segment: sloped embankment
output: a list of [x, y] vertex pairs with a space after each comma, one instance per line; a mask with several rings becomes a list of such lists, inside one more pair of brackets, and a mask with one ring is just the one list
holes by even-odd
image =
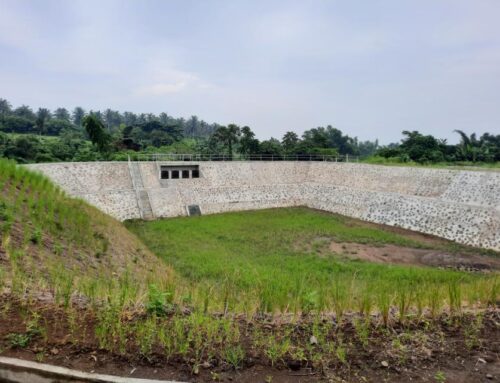
[[97, 278], [107, 279], [121, 276], [133, 267], [134, 272], [129, 274], [138, 282], [143, 279], [151, 272], [167, 272], [164, 265], [131, 233], [118, 221], [81, 200], [68, 197], [64, 192], [45, 177], [9, 161], [0, 159], [0, 282], [12, 284], [21, 289], [34, 289], [34, 284], [42, 286], [59, 285], [62, 278], [69, 284], [77, 280]]

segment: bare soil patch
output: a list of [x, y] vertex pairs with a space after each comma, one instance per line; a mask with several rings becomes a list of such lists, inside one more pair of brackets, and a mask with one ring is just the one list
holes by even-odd
[[329, 245], [329, 251], [349, 258], [372, 262], [439, 267], [471, 271], [477, 271], [500, 270], [500, 259], [479, 254], [470, 254], [452, 253], [436, 250], [410, 248], [393, 245], [376, 246], [364, 244], [332, 241]]

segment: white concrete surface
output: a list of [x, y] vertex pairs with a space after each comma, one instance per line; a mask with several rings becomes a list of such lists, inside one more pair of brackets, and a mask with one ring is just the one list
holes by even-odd
[[[381, 166], [350, 163], [312, 162], [256, 162], [197, 162], [161, 163], [161, 165], [178, 164], [198, 164], [201, 178], [159, 181], [158, 164], [151, 162], [140, 163], [143, 186], [148, 191], [151, 207], [155, 217], [169, 217], [186, 215], [186, 205], [198, 204], [203, 215], [231, 211], [302, 205], [359, 218], [368, 221], [396, 226], [435, 235], [469, 245], [500, 250], [500, 172]], [[120, 220], [137, 218], [141, 216], [127, 162], [89, 162], [85, 163], [58, 163], [27, 165], [32, 169], [41, 171], [73, 196], [82, 198]]]

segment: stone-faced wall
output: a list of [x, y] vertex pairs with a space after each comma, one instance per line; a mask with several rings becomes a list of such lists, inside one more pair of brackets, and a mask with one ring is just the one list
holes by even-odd
[[71, 196], [83, 199], [95, 206], [106, 213], [120, 220], [123, 220], [140, 217], [140, 213], [127, 162], [83, 162], [81, 163], [52, 163], [27, 165], [30, 169], [40, 171], [50, 178]]
[[[142, 183], [148, 193], [151, 206], [155, 217], [168, 217], [186, 215], [186, 206], [195, 204], [200, 206], [203, 215], [229, 211], [304, 205], [369, 221], [391, 225], [436, 235], [470, 245], [500, 250], [500, 172], [486, 171], [462, 171], [456, 170], [382, 166], [346, 163], [312, 162], [199, 162], [200, 178], [159, 181], [159, 167], [162, 163], [144, 162], [140, 164]], [[140, 210], [127, 162], [92, 162], [88, 163], [64, 163], [28, 165], [33, 169], [42, 171], [71, 195], [83, 198], [109, 214], [121, 220], [141, 217]], [[187, 161], [178, 164], [192, 164]]]

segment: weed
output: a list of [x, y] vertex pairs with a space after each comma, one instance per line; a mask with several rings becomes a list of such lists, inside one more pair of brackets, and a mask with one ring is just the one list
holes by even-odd
[[460, 313], [461, 311], [462, 298], [461, 297], [461, 287], [458, 283], [457, 281], [452, 281], [448, 283], [449, 301], [449, 306], [451, 311], [456, 313]]
[[482, 328], [483, 328], [483, 318], [481, 313], [480, 313], [470, 320], [472, 321], [464, 327], [464, 331], [465, 343], [466, 347], [470, 350], [479, 347], [481, 344], [479, 336]]
[[40, 244], [42, 239], [42, 232], [39, 228], [35, 228], [32, 233], [30, 239], [30, 241], [34, 244]]
[[335, 351], [335, 355], [339, 362], [343, 364], [347, 364], [347, 351], [345, 346], [342, 341], [343, 340], [339, 340], [338, 344], [336, 346]]
[[287, 354], [291, 347], [290, 340], [287, 338], [279, 340], [274, 336], [270, 336], [267, 341], [264, 352], [267, 357], [271, 363], [271, 366], [274, 366], [278, 361], [282, 361], [285, 355]]
[[434, 377], [434, 378], [438, 383], [442, 383], [446, 382], [446, 378], [445, 373], [441, 371], [437, 371]]
[[167, 292], [161, 292], [155, 284], [150, 284], [148, 291], [148, 300], [146, 304], [146, 309], [148, 313], [156, 315], [161, 316], [165, 315], [172, 311], [172, 307], [167, 305], [167, 299], [171, 293]]
[[238, 346], [230, 347], [226, 348], [224, 352], [224, 358], [227, 363], [234, 369], [238, 369], [241, 368], [243, 362], [245, 357], [245, 352], [242, 347], [239, 345]]
[[156, 318], [150, 318], [145, 321], [136, 323], [135, 331], [139, 344], [140, 352], [144, 357], [149, 358], [152, 351], [153, 345], [156, 339], [157, 325]]
[[11, 333], [7, 335], [7, 339], [9, 342], [11, 347], [14, 348], [26, 348], [30, 342], [32, 337], [29, 333]]
[[353, 322], [353, 323], [357, 336], [363, 347], [367, 347], [368, 346], [368, 342], [370, 331], [370, 322], [365, 319], [356, 318]]

